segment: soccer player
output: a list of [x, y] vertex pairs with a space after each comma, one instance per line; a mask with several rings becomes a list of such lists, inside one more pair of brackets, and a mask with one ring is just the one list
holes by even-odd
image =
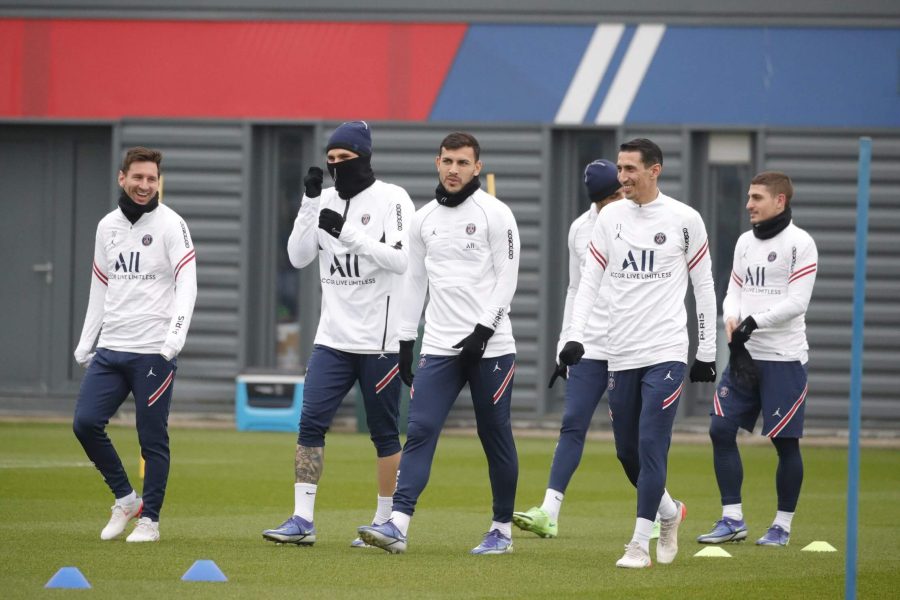
[[[176, 371], [176, 357], [185, 343], [197, 293], [195, 251], [187, 225], [176, 212], [159, 202], [161, 152], [143, 147], [129, 148], [118, 173], [118, 184], [122, 189], [117, 208], [100, 220], [96, 233], [89, 301], [80, 340], [74, 352], [75, 360], [87, 370], [80, 387], [73, 420], [73, 431], [115, 497], [110, 520], [99, 536], [106, 541], [120, 536], [131, 519], [138, 518], [137, 526], [127, 537], [126, 542], [152, 542], [160, 540], [159, 518], [166, 490], [170, 460], [167, 425]], [[120, 459], [106, 431], [106, 425], [131, 392], [135, 400], [136, 426], [143, 459], [146, 463], [142, 498], [133, 490]]]
[[[358, 380], [362, 392], [368, 428], [377, 454], [378, 503], [373, 522], [378, 523], [388, 520], [401, 450], [398, 423], [400, 382], [398, 375], [398, 291], [408, 263], [408, 227], [415, 208], [405, 189], [376, 179], [371, 167], [372, 143], [370, 127], [364, 120], [342, 123], [331, 136], [326, 148], [327, 168], [336, 185], [323, 191], [323, 170], [312, 166], [304, 180], [305, 192], [287, 247], [291, 264], [300, 269], [318, 258], [322, 290], [321, 314], [312, 354], [307, 365], [295, 461], [294, 514], [277, 528], [265, 530], [262, 537], [273, 542], [312, 545], [316, 540], [314, 521], [315, 498], [324, 463], [325, 436], [342, 401]], [[353, 539], [351, 547], [366, 547], [360, 539]]]
[[734, 252], [733, 269], [723, 307], [723, 317], [731, 353], [729, 362], [715, 394], [709, 432], [713, 445], [714, 467], [723, 505], [722, 517], [710, 532], [697, 537], [699, 543], [720, 543], [745, 539], [748, 531], [742, 515], [741, 491], [744, 470], [735, 437], [739, 427], [752, 432], [761, 411], [763, 416], [762, 434], [769, 437], [779, 457], [776, 473], [777, 511], [773, 524], [756, 543], [760, 545], [785, 546], [789, 543], [792, 520], [801, 488], [803, 469], [799, 440], [803, 433], [804, 404], [807, 393], [807, 349], [805, 316], [814, 286], [817, 267], [817, 249], [812, 236], [792, 223], [790, 205], [793, 193], [792, 182], [785, 173], [770, 171], [758, 174], [751, 180], [746, 207], [753, 227], [738, 239]]
[[[570, 369], [560, 363], [550, 378], [549, 388], [559, 376], [567, 380], [565, 395], [565, 406], [560, 433], [552, 461], [548, 484], [542, 505], [525, 511], [513, 513], [513, 523], [519, 528], [545, 538], [557, 537], [558, 531], [558, 517], [566, 489], [582, 457], [586, 435], [593, 415], [606, 389], [608, 374], [606, 339], [608, 320], [608, 279], [603, 281], [598, 298], [590, 315], [585, 334], [585, 358]], [[614, 163], [601, 159], [587, 165], [584, 172], [584, 183], [592, 205], [571, 224], [568, 236], [569, 264], [569, 282], [557, 352], [561, 351], [567, 339], [574, 301], [587, 255], [588, 242], [598, 215], [606, 206], [623, 198], [622, 186], [618, 180], [617, 168]]]
[[715, 298], [706, 230], [701, 216], [692, 208], [660, 192], [658, 182], [663, 160], [661, 149], [651, 140], [640, 138], [621, 144], [616, 165], [627, 200], [610, 205], [599, 214], [588, 245], [589, 258], [583, 271], [569, 329], [570, 339], [559, 354], [560, 365], [577, 365], [584, 353], [585, 330], [603, 277], [609, 277], [609, 325], [607, 343], [609, 359], [609, 406], [617, 454], [631, 483], [637, 487], [637, 517], [633, 536], [617, 566], [629, 568], [650, 567], [649, 540], [657, 510], [660, 516], [660, 533], [656, 554], [658, 563], [672, 563], [678, 551], [677, 531], [687, 512], [682, 502], [673, 499], [665, 489], [667, 461], [673, 423], [687, 365], [688, 340], [684, 299], [690, 277], [696, 302], [699, 348], [690, 372], [691, 381], [715, 381]]
[[440, 179], [435, 198], [415, 213], [410, 235], [410, 266], [406, 278], [400, 330], [400, 372], [404, 382], [413, 387], [412, 352], [427, 291], [429, 296], [422, 347], [411, 398], [407, 439], [403, 451], [390, 521], [381, 525], [359, 527], [360, 538], [391, 553], [406, 552], [409, 525], [418, 499], [427, 483], [439, 435], [449, 412], [463, 386], [468, 382], [475, 411], [478, 435], [486, 455], [493, 498], [493, 520], [481, 543], [470, 552], [477, 555], [502, 554], [512, 551], [511, 522], [518, 475], [518, 460], [510, 423], [510, 407], [515, 367], [515, 344], [508, 312], [517, 284], [520, 243], [516, 221], [509, 207], [480, 189], [479, 173], [482, 169], [479, 143], [471, 134], [458, 132], [447, 135], [440, 145], [436, 165]]

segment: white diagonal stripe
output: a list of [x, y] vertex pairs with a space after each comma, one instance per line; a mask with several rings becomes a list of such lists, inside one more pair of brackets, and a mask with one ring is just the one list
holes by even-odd
[[610, 88], [603, 102], [595, 120], [595, 124], [610, 125], [619, 125], [623, 123], [628, 113], [666, 29], [664, 24], [649, 24], [638, 27]]
[[623, 24], [597, 25], [564, 98], [561, 103], [555, 118], [555, 123], [582, 123], [623, 34], [625, 28]]

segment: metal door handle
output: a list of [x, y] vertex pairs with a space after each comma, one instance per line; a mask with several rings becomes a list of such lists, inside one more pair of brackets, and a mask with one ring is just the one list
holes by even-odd
[[53, 277], [53, 266], [52, 262], [48, 262], [44, 263], [34, 264], [32, 268], [34, 272], [39, 273], [45, 273], [45, 280], [48, 285], [52, 283]]

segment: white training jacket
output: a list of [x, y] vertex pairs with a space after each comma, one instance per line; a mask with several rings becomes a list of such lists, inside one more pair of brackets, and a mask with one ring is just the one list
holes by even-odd
[[517, 225], [512, 212], [503, 202], [479, 189], [455, 208], [444, 206], [433, 200], [415, 212], [410, 238], [410, 266], [405, 278], [400, 329], [400, 339], [409, 340], [417, 338], [418, 326], [427, 292], [429, 297], [421, 353], [448, 356], [460, 353], [453, 346], [472, 333], [477, 322], [495, 331], [485, 349], [484, 358], [515, 353], [515, 345], [509, 316], [510, 304], [516, 289], [520, 256], [520, 241]]
[[739, 323], [748, 316], [752, 316], [759, 328], [752, 333], [746, 347], [754, 359], [777, 361], [799, 361], [804, 364], [808, 361], [805, 317], [815, 282], [817, 269], [817, 247], [808, 232], [792, 224], [770, 239], [757, 239], [751, 230], [742, 234], [736, 243], [731, 276], [726, 296], [723, 302], [723, 320], [734, 319]]
[[74, 352], [76, 362], [86, 363], [99, 331], [98, 348], [145, 354], [159, 353], [169, 360], [182, 350], [191, 321], [197, 293], [195, 250], [187, 225], [180, 216], [166, 205], [160, 204], [156, 209], [142, 215], [133, 226], [118, 207], [102, 218], [97, 226], [89, 302], [80, 340]]
[[[314, 343], [342, 351], [363, 354], [399, 351], [397, 331], [398, 299], [402, 277], [408, 265], [408, 227], [415, 209], [407, 192], [401, 187], [376, 180], [372, 185], [346, 201], [340, 198], [335, 187], [324, 189], [318, 198], [303, 197], [287, 246], [288, 258], [297, 269], [310, 264], [318, 255], [322, 292], [320, 319]], [[345, 221], [338, 240], [318, 227], [319, 212], [326, 207], [342, 215]]]
[[[568, 329], [571, 319], [576, 295], [588, 255], [588, 245], [598, 213], [597, 205], [593, 202], [589, 209], [573, 221], [568, 234], [569, 266], [569, 278], [561, 330], [557, 348], [557, 356], [569, 338]], [[609, 278], [604, 278], [600, 285], [599, 294], [589, 318], [584, 334], [584, 358], [596, 360], [608, 360], [608, 354], [606, 349], [608, 322]]]
[[706, 229], [700, 214], [692, 208], [660, 192], [656, 199], [643, 206], [627, 199], [608, 205], [598, 216], [588, 246], [589, 256], [575, 301], [569, 332], [573, 341], [584, 342], [586, 324], [595, 304], [599, 287], [604, 276], [609, 277], [609, 325], [608, 336], [609, 370], [614, 371], [633, 369], [670, 361], [687, 363], [688, 341], [686, 309], [684, 303], [689, 276], [692, 283], [696, 302], [699, 345], [696, 356], [701, 361], [714, 361], [716, 345], [716, 303]]

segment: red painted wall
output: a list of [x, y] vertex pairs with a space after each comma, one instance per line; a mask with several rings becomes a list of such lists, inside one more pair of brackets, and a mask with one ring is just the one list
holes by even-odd
[[0, 19], [0, 116], [76, 118], [165, 117], [234, 117], [426, 120], [467, 28], [464, 24], [403, 24], [375, 23], [118, 21]]

